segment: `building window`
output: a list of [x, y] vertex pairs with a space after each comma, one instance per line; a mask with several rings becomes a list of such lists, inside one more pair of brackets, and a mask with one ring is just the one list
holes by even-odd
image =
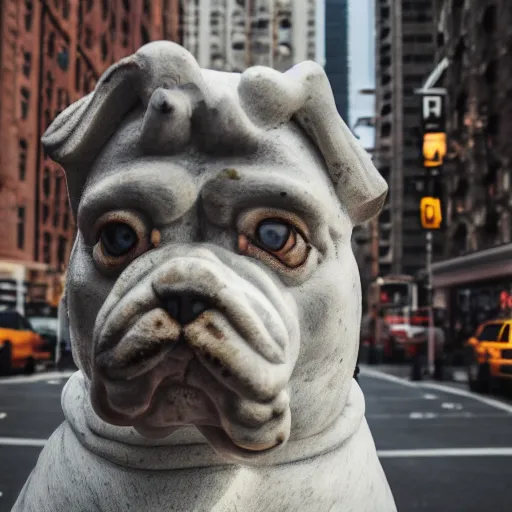
[[110, 37], [112, 42], [115, 42], [117, 33], [116, 18], [116, 17], [114, 13], [111, 14], [110, 25]]
[[86, 12], [90, 12], [93, 8], [94, 4], [94, 0], [86, 0]]
[[26, 120], [28, 116], [29, 110], [29, 106], [30, 94], [29, 90], [25, 87], [21, 87], [21, 113], [22, 119]]
[[44, 196], [46, 199], [50, 196], [50, 192], [51, 184], [50, 185], [51, 175], [49, 167], [45, 167], [43, 173], [43, 192]]
[[128, 11], [130, 11], [130, 1], [132, 0], [123, 0], [123, 3], [122, 1], [125, 10]]
[[92, 30], [90, 26], [87, 26], [85, 29], [85, 46], [89, 49], [91, 49], [93, 45], [93, 35]]
[[42, 216], [43, 220], [43, 224], [46, 224], [48, 220], [49, 216], [49, 207], [47, 204], [43, 204], [43, 214]]
[[45, 119], [45, 129], [47, 129], [50, 125], [52, 120], [51, 115], [51, 113], [49, 109], [45, 109], [44, 115]]
[[68, 91], [62, 88], [59, 88], [57, 92], [57, 106], [58, 110], [62, 111], [63, 110], [70, 104]]
[[482, 23], [485, 32], [490, 35], [494, 33], [496, 28], [496, 22], [497, 10], [495, 5], [492, 4], [486, 8], [483, 18]]
[[30, 32], [32, 27], [33, 11], [33, 2], [30, 0], [25, 0], [25, 8], [26, 10], [24, 19], [25, 23], [25, 28], [27, 32]]
[[27, 148], [27, 141], [24, 139], [20, 139], [19, 144], [20, 148], [19, 157], [19, 167], [18, 165], [19, 173], [19, 177], [20, 181], [24, 181], [26, 176], [26, 170]]
[[141, 25], [141, 45], [144, 45], [150, 42], [150, 37], [148, 32], [145, 26], [143, 25]]
[[103, 20], [106, 20], [108, 16], [109, 6], [109, 1], [107, 0], [102, 0], [102, 16]]
[[433, 41], [433, 35], [431, 34], [404, 34], [403, 39], [404, 43], [432, 43]]
[[83, 32], [84, 22], [84, 15], [83, 8], [84, 6], [83, 1], [80, 1], [78, 7], [78, 25], [77, 36], [79, 41], [81, 41]]
[[28, 78], [30, 77], [31, 69], [31, 57], [32, 57], [31, 53], [27, 51], [23, 51], [23, 65], [22, 70], [24, 75]]
[[66, 232], [69, 228], [69, 219], [70, 221], [69, 211], [66, 209], [63, 216], [63, 227]]
[[122, 46], [126, 48], [129, 46], [130, 25], [128, 20], [125, 18], [122, 23], [122, 34], [123, 32]]
[[391, 134], [391, 124], [389, 123], [384, 123], [381, 128], [381, 137], [385, 138], [390, 136]]
[[145, 15], [150, 16], [151, 14], [151, 9], [150, 0], [144, 0], [143, 5], [143, 11]]
[[100, 46], [102, 59], [104, 61], [106, 61], [108, 56], [108, 44], [106, 34], [102, 34], [100, 42]]
[[25, 207], [18, 207], [17, 224], [17, 246], [20, 250], [24, 249], [25, 245]]
[[53, 224], [56, 229], [59, 225], [60, 219], [61, 193], [62, 179], [64, 179], [60, 175], [56, 177], [55, 183], [54, 200], [54, 209]]
[[43, 238], [43, 257], [44, 263], [49, 264], [50, 264], [51, 260], [51, 251], [52, 237], [50, 233], [46, 232], [45, 231]]
[[55, 54], [55, 37], [56, 37], [54, 32], [51, 32], [48, 37], [47, 50], [47, 54], [49, 58], [53, 58]]
[[58, 245], [58, 255], [57, 253], [59, 267], [61, 268], [64, 266], [66, 258], [67, 240], [65, 237], [59, 236]]
[[81, 58], [77, 57], [76, 61], [75, 70], [75, 88], [77, 92], [80, 92], [80, 84], [82, 76], [82, 72], [81, 69], [82, 65]]
[[69, 0], [64, 0], [63, 4], [63, 8], [62, 10], [63, 14], [63, 18], [67, 20], [68, 18], [69, 20], [70, 10], [70, 4]]
[[63, 71], [67, 71], [69, 66], [69, 57], [67, 48], [64, 47], [63, 46], [57, 56], [57, 62], [59, 66]]

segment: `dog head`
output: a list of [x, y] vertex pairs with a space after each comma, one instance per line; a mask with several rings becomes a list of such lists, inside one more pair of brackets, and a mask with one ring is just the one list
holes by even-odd
[[63, 166], [78, 230], [69, 265], [66, 291], [74, 358], [90, 383], [91, 402], [98, 416], [113, 425], [132, 426], [145, 437], [162, 438], [183, 425], [195, 425], [217, 451], [229, 459], [250, 461], [284, 444], [290, 438], [305, 438], [323, 431], [344, 409], [357, 356], [361, 297], [359, 277], [350, 242], [353, 226], [379, 213], [388, 188], [337, 112], [325, 71], [313, 62], [303, 62], [284, 74], [268, 68], [252, 67], [240, 75], [202, 70], [186, 50], [170, 42], [151, 43], [107, 70], [92, 93], [71, 106], [56, 119], [42, 139], [48, 154]]

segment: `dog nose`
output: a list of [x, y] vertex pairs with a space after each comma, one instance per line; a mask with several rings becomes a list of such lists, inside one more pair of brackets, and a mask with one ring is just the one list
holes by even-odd
[[200, 314], [209, 309], [211, 309], [211, 307], [207, 300], [203, 298], [187, 294], [177, 294], [166, 297], [164, 301], [166, 310], [170, 316], [179, 322], [180, 324], [185, 325], [196, 319]]

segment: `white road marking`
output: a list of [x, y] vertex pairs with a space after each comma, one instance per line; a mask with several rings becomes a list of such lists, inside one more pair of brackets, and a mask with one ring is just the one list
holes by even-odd
[[7, 417], [7, 413], [3, 412], [0, 412], [0, 420], [5, 419]]
[[421, 383], [421, 387], [432, 389], [448, 393], [455, 395], [473, 399], [491, 407], [504, 411], [512, 415], [512, 405], [502, 402], [498, 400], [480, 395], [472, 392], [457, 388], [435, 383], [429, 382]]
[[4, 437], [0, 437], [0, 446], [14, 446], [37, 447], [44, 447], [47, 441], [46, 439], [40, 439], [20, 438]]
[[[504, 418], [503, 413], [477, 414], [466, 411], [461, 412], [445, 413], [436, 415], [436, 419], [441, 420], [451, 419], [474, 418], [478, 419], [485, 418]], [[417, 413], [402, 413], [398, 414], [394, 413], [388, 414], [384, 413], [382, 414], [370, 414], [366, 415], [366, 418], [371, 421], [376, 420], [384, 420], [388, 419], [392, 420], [399, 419], [423, 419], [423, 416], [419, 417], [411, 418], [410, 414], [419, 414]], [[432, 418], [424, 418], [427, 419], [434, 419]]]
[[57, 385], [61, 383], [61, 381], [59, 380], [53, 379], [54, 380], [49, 380], [48, 379], [47, 384]]
[[0, 490], [0, 499], [3, 495], [3, 494]]
[[503, 447], [499, 448], [475, 448], [431, 449], [392, 450], [378, 450], [377, 453], [380, 458], [413, 458], [436, 457], [474, 457], [505, 456], [509, 457], [512, 456], [512, 447]]
[[2, 378], [0, 380], [0, 385], [5, 384], [3, 385], [22, 384], [40, 382], [40, 381], [58, 379], [67, 379], [73, 375], [76, 371], [70, 371], [60, 372], [54, 371], [56, 372], [48, 372], [34, 375], [30, 376], [18, 376]]
[[462, 410], [463, 408], [462, 404], [456, 403], [444, 402], [446, 403], [442, 403], [441, 406], [443, 409], [454, 410]]
[[438, 396], [434, 394], [427, 393], [423, 395], [423, 398], [427, 400], [434, 400], [438, 399]]
[[438, 414], [431, 412], [412, 412], [408, 415], [410, 419], [433, 419], [439, 416], [438, 415]]
[[360, 367], [360, 374], [364, 376], [372, 377], [393, 382], [407, 387], [429, 389], [440, 391], [446, 393], [473, 399], [491, 407], [504, 411], [512, 415], [512, 405], [507, 404], [497, 400], [479, 395], [475, 393], [461, 389], [444, 385], [431, 382], [426, 382], [422, 381], [418, 382], [412, 382], [405, 379], [393, 376], [377, 370]]

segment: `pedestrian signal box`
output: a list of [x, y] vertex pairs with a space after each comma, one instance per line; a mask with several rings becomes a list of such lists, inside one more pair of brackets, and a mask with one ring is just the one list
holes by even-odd
[[444, 133], [425, 133], [423, 140], [423, 149], [424, 167], [440, 167], [442, 164], [447, 151], [446, 134]]
[[439, 229], [441, 225], [442, 219], [441, 204], [440, 199], [432, 197], [423, 197], [420, 204], [421, 222], [423, 229]]

